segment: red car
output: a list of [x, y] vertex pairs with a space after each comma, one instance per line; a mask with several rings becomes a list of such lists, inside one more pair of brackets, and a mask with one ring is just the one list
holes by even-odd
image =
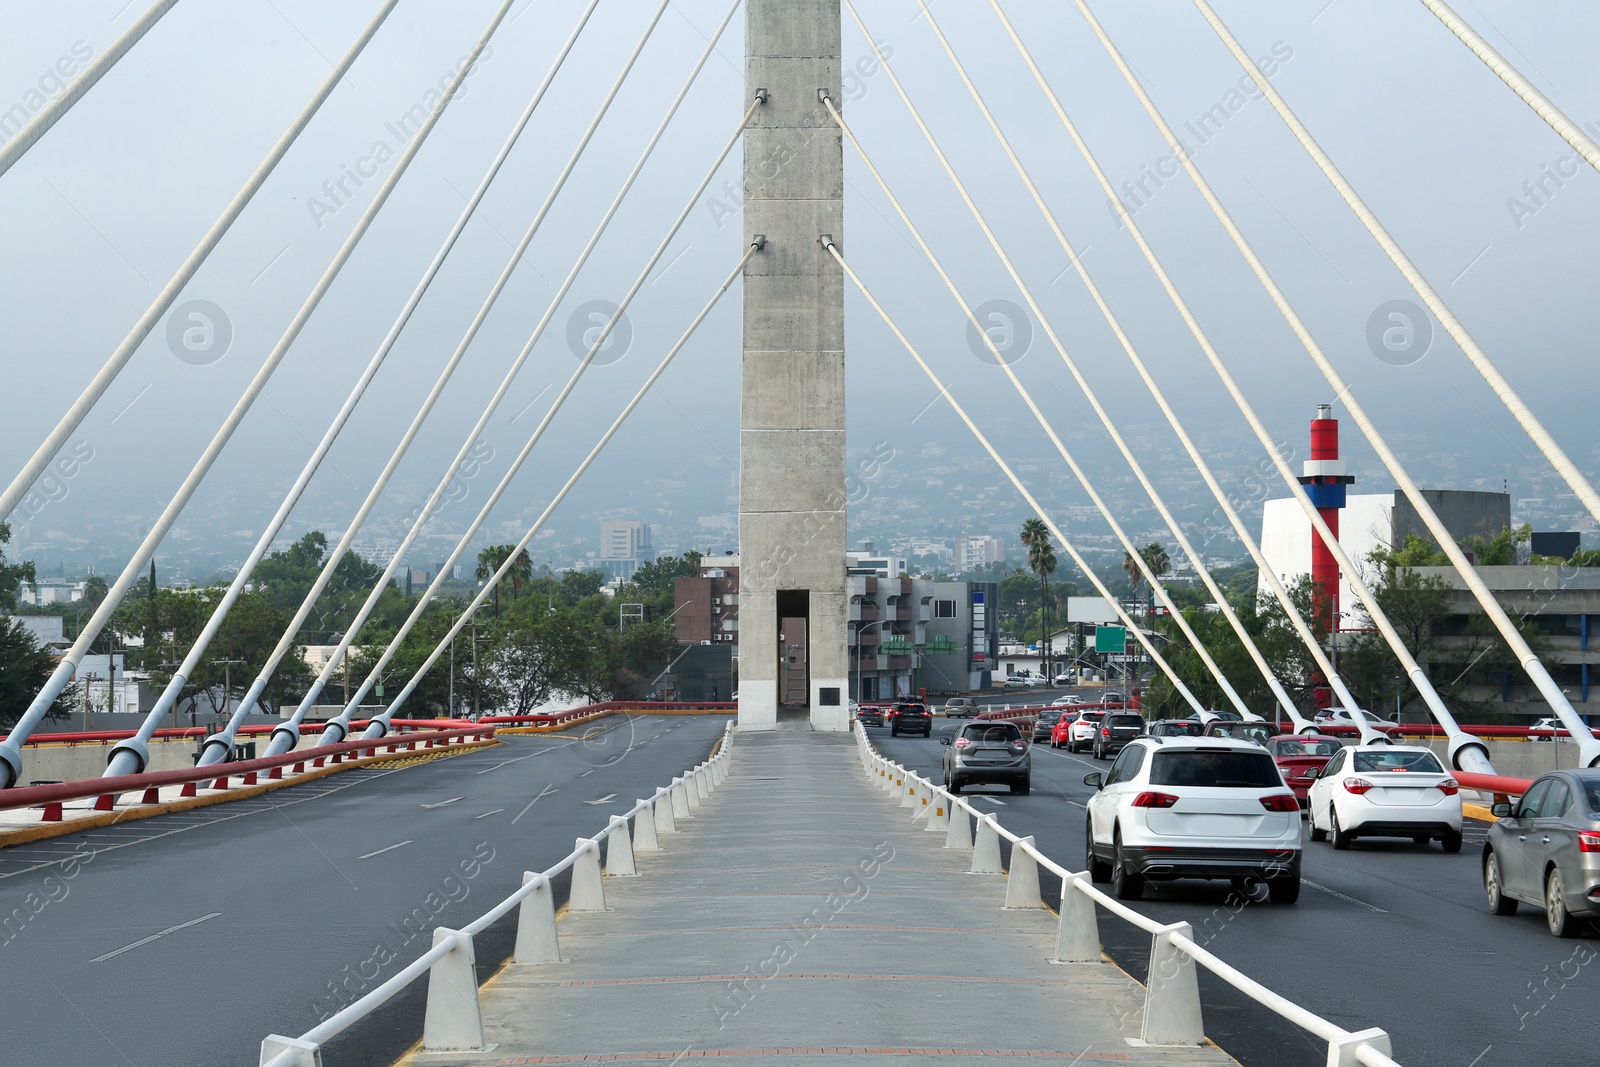
[[1308, 792], [1315, 779], [1308, 772], [1321, 770], [1342, 747], [1337, 739], [1319, 735], [1287, 735], [1273, 738], [1267, 746], [1274, 758], [1286, 782], [1297, 798], [1303, 811], [1309, 807]]

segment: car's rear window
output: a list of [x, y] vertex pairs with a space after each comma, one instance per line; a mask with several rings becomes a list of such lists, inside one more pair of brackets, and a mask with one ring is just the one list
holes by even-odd
[[1431, 752], [1394, 751], [1390, 752], [1357, 752], [1353, 758], [1353, 771], [1376, 773], [1394, 772], [1443, 773], [1443, 767]]
[[1021, 738], [1021, 732], [1014, 723], [1002, 722], [964, 728], [964, 736], [974, 741], [989, 743], [1008, 743]]
[[1137, 715], [1119, 714], [1107, 715], [1104, 721], [1105, 725], [1112, 727], [1127, 727], [1142, 728], [1144, 724], [1143, 718]]
[[1338, 752], [1340, 745], [1336, 740], [1315, 740], [1281, 739], [1274, 743], [1274, 749], [1277, 755], [1288, 757], [1313, 756], [1332, 756]]
[[1266, 788], [1282, 785], [1282, 779], [1271, 756], [1264, 752], [1242, 752], [1223, 749], [1208, 750], [1203, 749], [1179, 752], [1156, 752], [1151, 765], [1150, 780], [1151, 785], [1235, 788]]

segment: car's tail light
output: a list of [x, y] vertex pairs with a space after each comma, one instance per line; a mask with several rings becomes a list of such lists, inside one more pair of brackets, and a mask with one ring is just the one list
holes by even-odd
[[1372, 783], [1360, 778], [1350, 777], [1344, 779], [1342, 783], [1345, 790], [1350, 793], [1356, 795], [1362, 795], [1374, 787]]
[[1583, 853], [1595, 853], [1600, 852], [1600, 832], [1586, 831], [1579, 831], [1578, 836], [1579, 851]]
[[1137, 795], [1132, 802], [1132, 806], [1150, 808], [1171, 808], [1180, 800], [1178, 796], [1151, 791], [1145, 791]]
[[1300, 809], [1298, 801], [1292, 794], [1275, 794], [1260, 798], [1261, 805], [1269, 811], [1278, 812], [1294, 812], [1298, 813]]
[[1437, 788], [1447, 796], [1456, 796], [1459, 792], [1459, 784], [1453, 779], [1446, 779], [1437, 784]]
[[964, 736], [956, 739], [954, 747], [958, 749], [965, 749], [973, 746], [974, 742], [969, 738]]
[[1020, 738], [1009, 743], [1011, 750], [1019, 754], [1025, 751], [1027, 746], [1027, 741]]
[[1102, 737], [1108, 738], [1112, 735], [1109, 727], [1102, 727], [1101, 732]]

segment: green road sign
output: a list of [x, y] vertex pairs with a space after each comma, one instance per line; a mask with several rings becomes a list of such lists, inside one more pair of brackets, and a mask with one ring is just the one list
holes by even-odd
[[1100, 653], [1123, 653], [1126, 648], [1127, 634], [1125, 626], [1098, 626], [1095, 632], [1095, 652]]

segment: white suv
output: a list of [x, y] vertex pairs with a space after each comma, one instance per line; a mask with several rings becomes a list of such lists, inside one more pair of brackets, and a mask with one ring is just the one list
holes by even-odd
[[1273, 757], [1258, 745], [1215, 738], [1141, 737], [1128, 742], [1107, 774], [1091, 773], [1083, 781], [1098, 791], [1088, 801], [1086, 864], [1095, 882], [1111, 881], [1120, 900], [1140, 900], [1146, 882], [1181, 878], [1226, 879], [1241, 885], [1251, 881], [1264, 881], [1272, 902], [1293, 904], [1299, 897], [1302, 852], [1299, 802], [1286, 785]]
[[1097, 707], [1079, 712], [1077, 718], [1071, 721], [1067, 729], [1067, 748], [1069, 752], [1077, 752], [1092, 747], [1095, 737], [1107, 712], [1104, 708]]

